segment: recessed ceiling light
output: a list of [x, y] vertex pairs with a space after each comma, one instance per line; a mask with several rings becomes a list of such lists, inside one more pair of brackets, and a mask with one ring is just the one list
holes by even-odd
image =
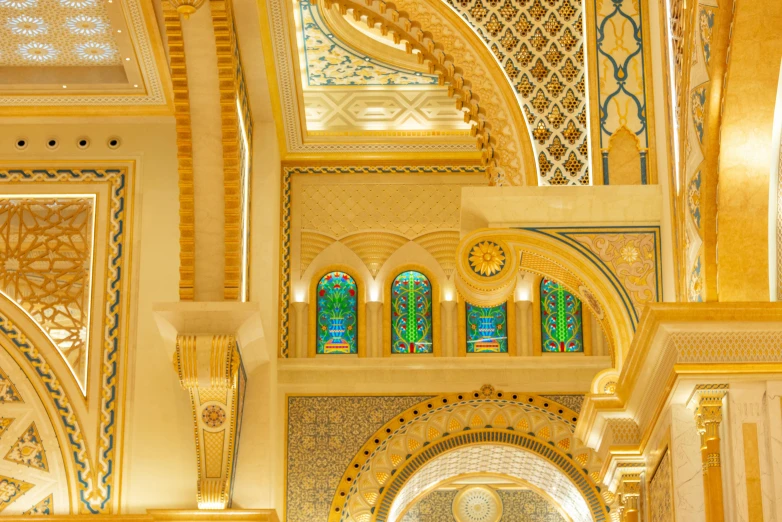
[[130, 58], [128, 57], [125, 58], [126, 61], [130, 61]]
[[122, 32], [120, 28], [119, 30], [118, 28], [117, 33], [121, 33]]
[[62, 86], [64, 90], [65, 89], [67, 88], [67, 85], [64, 85]]
[[138, 88], [138, 84], [134, 84], [134, 88]]

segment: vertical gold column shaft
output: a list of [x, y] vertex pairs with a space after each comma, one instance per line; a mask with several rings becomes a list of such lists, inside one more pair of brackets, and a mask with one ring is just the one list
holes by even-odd
[[705, 514], [707, 522], [724, 522], [724, 509], [721, 464], [719, 429], [722, 418], [722, 402], [725, 392], [721, 391], [710, 391], [701, 393], [695, 415], [696, 424], [701, 437], [701, 450], [703, 469]]

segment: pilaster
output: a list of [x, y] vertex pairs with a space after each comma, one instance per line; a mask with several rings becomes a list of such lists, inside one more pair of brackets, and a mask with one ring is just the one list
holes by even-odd
[[692, 400], [695, 404], [695, 420], [699, 435], [704, 489], [704, 500], [706, 520], [710, 522], [721, 522], [725, 520], [723, 492], [722, 463], [720, 435], [720, 425], [723, 419], [722, 410], [722, 404], [727, 391], [727, 385], [717, 384], [713, 385], [696, 386]]

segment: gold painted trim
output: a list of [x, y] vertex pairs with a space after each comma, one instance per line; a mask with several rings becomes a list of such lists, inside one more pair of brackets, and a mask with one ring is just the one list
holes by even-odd
[[164, 2], [163, 7], [165, 31], [168, 44], [176, 126], [177, 157], [179, 180], [179, 225], [180, 267], [179, 294], [180, 300], [190, 301], [194, 300], [195, 257], [194, 216], [194, 194], [192, 140], [189, 93], [184, 43], [181, 23], [179, 15], [169, 2]]
[[595, 0], [584, 0], [583, 4], [586, 23], [586, 30], [583, 37], [587, 52], [585, 58], [585, 71], [588, 77], [588, 89], [586, 102], [589, 118], [590, 156], [591, 164], [590, 175], [593, 185], [604, 185], [604, 178], [602, 154], [600, 143], [601, 136], [600, 123], [600, 105], [598, 85], [599, 79], [598, 63], [599, 59], [597, 48], [596, 11]]
[[533, 293], [532, 306], [533, 310], [532, 325], [533, 330], [532, 333], [532, 354], [535, 356], [542, 356], [542, 322], [540, 301], [541, 303], [540, 288], [543, 277], [539, 274], [533, 272], [529, 272], [533, 275]]
[[[417, 271], [424, 275], [430, 281], [432, 296], [432, 352], [435, 357], [441, 356], [441, 347], [440, 343], [442, 335], [440, 329], [441, 325], [440, 316], [441, 302], [440, 297], [441, 295], [439, 283], [432, 273], [426, 268], [421, 265], [415, 264], [406, 264], [396, 268], [394, 272], [388, 277], [384, 285], [384, 303], [387, 305], [387, 309], [383, 311], [383, 356], [387, 357], [391, 356], [391, 339], [392, 335], [391, 328], [392, 302], [391, 288], [394, 280], [402, 273], [408, 271]], [[400, 355], [422, 355], [420, 354], [397, 354]]]
[[669, 48], [671, 42], [668, 37], [668, 12], [667, 3], [671, 0], [660, 0], [659, 13], [661, 56], [663, 68], [663, 76], [665, 112], [665, 121], [663, 126], [665, 146], [663, 147], [666, 157], [666, 162], [668, 173], [667, 180], [669, 188], [670, 209], [669, 213], [672, 233], [672, 250], [675, 302], [686, 300], [686, 279], [683, 224], [680, 217], [684, 215], [684, 208], [679, 194], [680, 188], [676, 182], [676, 171], [679, 167], [676, 161], [676, 156], [673, 152], [674, 148], [679, 145], [675, 141], [673, 130], [675, 124], [673, 117], [675, 100], [671, 91], [671, 64]]
[[748, 514], [747, 522], [764, 522], [763, 510], [759, 454], [758, 427], [757, 423], [743, 423], [742, 428], [743, 448]]
[[321, 279], [330, 272], [337, 271], [343, 272], [353, 278], [357, 286], [357, 327], [358, 331], [357, 340], [357, 353], [358, 357], [366, 357], [366, 342], [365, 295], [367, 284], [351, 267], [344, 265], [330, 265], [313, 274], [310, 284], [309, 299], [310, 297], [309, 310], [308, 339], [308, 357], [312, 358], [318, 355], [323, 355], [336, 357], [345, 356], [349, 357], [352, 355], [346, 354], [317, 354], [317, 287]]
[[274, 50], [274, 45], [272, 41], [268, 8], [268, 2], [273, 0], [256, 0], [256, 4], [258, 9], [260, 32], [264, 65], [272, 113], [272, 119], [275, 125], [278, 148], [281, 160], [288, 156], [286, 141], [284, 123], [284, 116], [281, 104], [281, 99]]
[[648, 2], [639, 2], [639, 8], [642, 20], [642, 35], [644, 70], [645, 102], [645, 111], [647, 131], [646, 166], [647, 185], [658, 184], [656, 144], [656, 124], [655, 120], [656, 114], [654, 96], [653, 68], [651, 50], [652, 44], [649, 7]]
[[[593, 428], [600, 412], [619, 412], [626, 409], [630, 396], [636, 391], [639, 375], [644, 371], [648, 352], [663, 323], [675, 325], [679, 323], [707, 321], [711, 323], [739, 321], [758, 324], [782, 322], [782, 308], [777, 303], [762, 302], [758, 303], [703, 303], [699, 304], [683, 303], [659, 303], [647, 305], [631, 345], [614, 395], [589, 395], [582, 408], [577, 434], [589, 433]], [[772, 375], [782, 373], [782, 363], [754, 363], [701, 363], [672, 365], [659, 395], [660, 399], [641, 436], [638, 451], [643, 453], [665, 408], [665, 398], [669, 396], [680, 375]]]
[[233, 23], [232, 0], [210, 0], [210, 7], [215, 40], [220, 98], [223, 160], [224, 195], [224, 279], [223, 298], [228, 301], [238, 300], [240, 296], [242, 244], [239, 128], [236, 101], [236, 95], [238, 88], [236, 79], [237, 61], [234, 51], [237, 44]]

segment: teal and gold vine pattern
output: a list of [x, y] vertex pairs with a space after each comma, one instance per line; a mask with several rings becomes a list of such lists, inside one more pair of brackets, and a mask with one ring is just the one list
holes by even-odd
[[466, 353], [508, 353], [507, 307], [507, 302], [491, 307], [481, 307], [465, 303], [466, 323]]
[[540, 294], [542, 342], [542, 352], [583, 352], [583, 333], [582, 310], [581, 302], [572, 294], [566, 290], [562, 284], [544, 277], [541, 282]]
[[0, 170], [0, 181], [9, 183], [48, 182], [79, 182], [108, 183], [110, 187], [108, 249], [106, 273], [106, 315], [103, 322], [103, 336], [100, 371], [99, 420], [96, 457], [93, 461], [88, 453], [79, 423], [65, 392], [50, 365], [38, 351], [7, 317], [0, 315], [0, 329], [28, 361], [46, 386], [68, 438], [79, 502], [79, 513], [102, 514], [111, 512], [116, 497], [114, 485], [117, 474], [117, 444], [118, 418], [117, 406], [122, 386], [119, 378], [124, 344], [120, 334], [123, 330], [123, 295], [126, 249], [125, 241], [129, 225], [127, 219], [130, 178], [125, 169], [108, 169], [12, 170]]
[[392, 342], [391, 349], [392, 353], [432, 353], [433, 349], [432, 294], [432, 287], [430, 282], [421, 272], [411, 271], [405, 271], [397, 276], [394, 280], [391, 287], [391, 312]]
[[345, 272], [335, 271], [327, 274], [319, 281], [317, 288], [317, 339], [316, 354], [357, 354], [357, 337], [358, 319], [357, 321], [358, 289], [355, 280]]
[[643, 18], [640, 1], [635, 0], [595, 0], [595, 23], [596, 29], [598, 102], [599, 110], [599, 141], [602, 157], [604, 184], [610, 184], [610, 177], [608, 157], [609, 141], [619, 130], [626, 129], [638, 138], [640, 149], [640, 179], [643, 184], [648, 183], [647, 156], [649, 141], [647, 119], [647, 98], [644, 65]]

